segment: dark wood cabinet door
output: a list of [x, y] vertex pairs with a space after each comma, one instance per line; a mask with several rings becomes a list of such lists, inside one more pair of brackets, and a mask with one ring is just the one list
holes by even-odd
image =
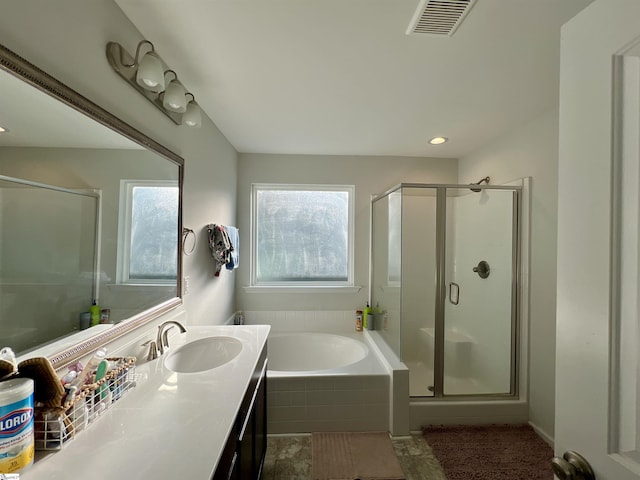
[[267, 447], [267, 368], [266, 345], [265, 345], [245, 396], [239, 410], [232, 433], [227, 441], [212, 480], [259, 480], [261, 476]]
[[266, 375], [262, 379], [257, 393], [254, 411], [254, 422], [254, 467], [255, 479], [259, 479], [261, 475], [266, 453], [267, 443], [267, 380]]

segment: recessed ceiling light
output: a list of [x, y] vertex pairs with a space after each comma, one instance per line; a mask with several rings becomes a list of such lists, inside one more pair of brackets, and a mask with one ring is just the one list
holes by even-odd
[[8, 132], [8, 129], [4, 128], [5, 127], [0, 126], [0, 133], [3, 133]]
[[429, 140], [430, 145], [431, 144], [434, 145], [439, 145], [444, 143], [448, 141], [448, 138], [444, 137], [435, 137]]

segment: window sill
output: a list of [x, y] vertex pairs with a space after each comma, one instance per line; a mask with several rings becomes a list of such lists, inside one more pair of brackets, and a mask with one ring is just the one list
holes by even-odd
[[105, 287], [110, 290], [126, 289], [130, 289], [132, 288], [136, 289], [149, 288], [156, 288], [160, 287], [169, 288], [177, 288], [175, 283], [172, 284], [168, 283], [116, 283], [112, 284], [106, 284]]
[[357, 293], [361, 290], [362, 286], [242, 286], [243, 290], [247, 293], [302, 293], [306, 294], [311, 293], [337, 293], [344, 294]]

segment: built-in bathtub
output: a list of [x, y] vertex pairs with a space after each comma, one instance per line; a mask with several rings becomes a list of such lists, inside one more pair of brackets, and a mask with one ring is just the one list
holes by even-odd
[[334, 334], [315, 332], [271, 333], [268, 340], [268, 433], [273, 434], [327, 431], [389, 431], [390, 375], [378, 357], [377, 350], [370, 342], [364, 333], [348, 333]]
[[[269, 433], [291, 433], [339, 429], [366, 430], [389, 430], [393, 435], [402, 436], [429, 424], [523, 423], [528, 421], [526, 382], [520, 382], [520, 399], [500, 400], [489, 398], [461, 400], [409, 397], [409, 369], [397, 356], [378, 331], [354, 332], [354, 311], [244, 311], [248, 324], [268, 324], [272, 326], [268, 348], [269, 361], [277, 354], [272, 347], [274, 334], [308, 332], [327, 333], [358, 339], [366, 345], [369, 353], [364, 359], [346, 367], [317, 371], [269, 371]], [[367, 358], [376, 360], [370, 363], [374, 371], [366, 371]], [[522, 371], [526, 371], [526, 355], [522, 358]], [[383, 390], [385, 397], [379, 396], [376, 390]], [[343, 395], [341, 391], [350, 392]]]
[[[368, 356], [370, 351], [366, 343], [362, 341], [362, 335], [352, 336], [314, 332], [293, 332], [291, 333], [276, 333], [269, 336], [269, 370], [273, 372], [280, 372], [288, 374], [295, 374], [299, 372], [306, 372], [305, 376], [315, 372], [336, 370], [344, 372], [349, 367], [360, 362]], [[376, 362], [367, 361], [357, 367], [369, 369]]]

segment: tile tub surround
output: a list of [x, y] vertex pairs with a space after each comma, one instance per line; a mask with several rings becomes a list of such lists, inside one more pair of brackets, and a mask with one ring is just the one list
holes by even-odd
[[[267, 416], [268, 420], [267, 430], [270, 434], [324, 432], [333, 431], [389, 431], [390, 399], [389, 391], [390, 381], [389, 372], [384, 368], [366, 334], [362, 332], [339, 333], [339, 336], [366, 345], [367, 355], [357, 362], [341, 367], [323, 370], [305, 371], [276, 371], [268, 370], [269, 385], [268, 390]], [[295, 356], [305, 355], [304, 351], [289, 348], [284, 352], [278, 352], [283, 368], [290, 364], [292, 369], [303, 360]], [[317, 333], [295, 333], [293, 339], [278, 343], [275, 339], [280, 334], [274, 333], [274, 342], [269, 345], [269, 355], [275, 355], [274, 348], [287, 348], [287, 341], [305, 341], [296, 339], [297, 335], [315, 337]]]
[[205, 337], [222, 335], [236, 338], [243, 343], [242, 351], [233, 361], [207, 372], [184, 374], [171, 372], [163, 364], [167, 354], [153, 361], [142, 363], [136, 367], [137, 386], [85, 431], [81, 432], [61, 450], [39, 459], [33, 466], [21, 473], [21, 480], [66, 480], [71, 476], [79, 478], [133, 478], [161, 480], [180, 478], [206, 479], [211, 478], [229, 433], [234, 425], [240, 405], [258, 360], [258, 355], [267, 340], [269, 326], [229, 326], [189, 327], [186, 334], [171, 336], [171, 351], [185, 343]]
[[351, 311], [335, 310], [282, 311], [244, 311], [245, 319], [246, 324], [252, 324], [257, 325], [261, 324], [270, 325], [273, 333], [290, 332], [315, 332], [341, 334], [344, 333], [351, 333], [355, 331], [355, 309]]
[[341, 431], [387, 431], [389, 427], [389, 378], [388, 374], [376, 375], [346, 375], [317, 375], [305, 377], [269, 377], [268, 389], [267, 430], [269, 434]]

